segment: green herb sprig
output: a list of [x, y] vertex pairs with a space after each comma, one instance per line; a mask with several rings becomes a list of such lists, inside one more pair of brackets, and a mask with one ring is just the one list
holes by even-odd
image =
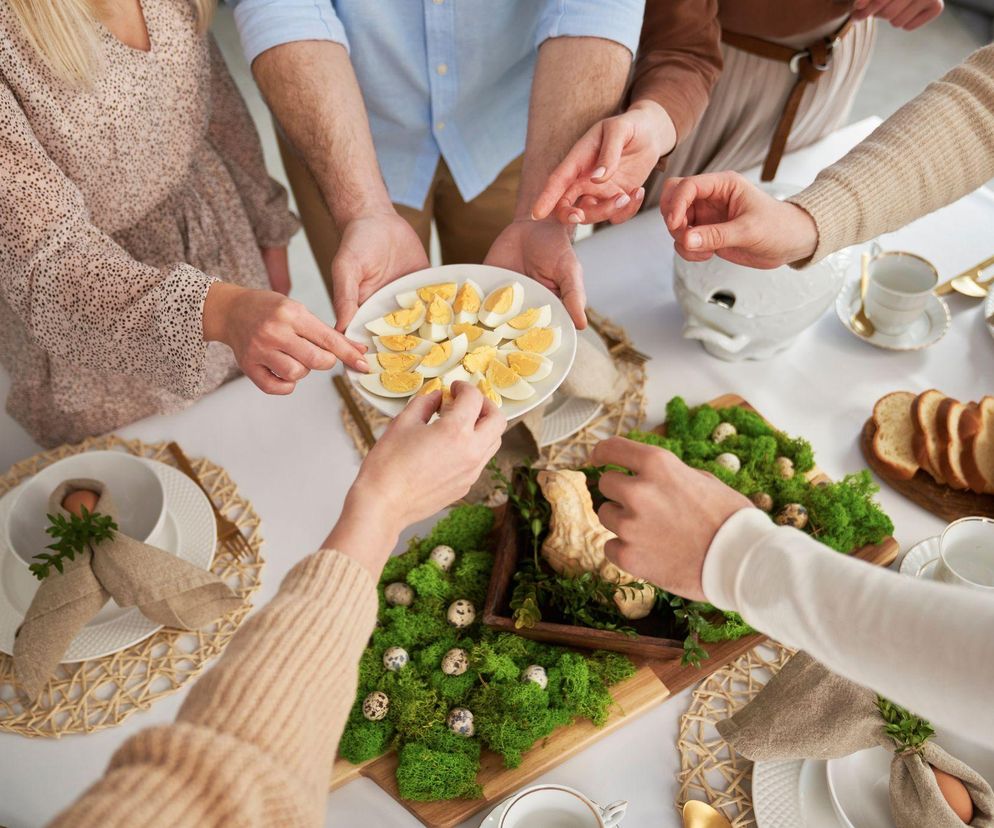
[[41, 553], [33, 558], [38, 562], [30, 564], [29, 569], [38, 580], [43, 580], [50, 575], [53, 566], [60, 574], [64, 571], [64, 562], [74, 560], [76, 554], [81, 553], [90, 545], [94, 545], [111, 538], [119, 528], [111, 516], [88, 512], [83, 506], [79, 515], [47, 515], [50, 524], [45, 531], [57, 541], [45, 548], [53, 550], [54, 554]]
[[934, 735], [935, 731], [929, 722], [890, 701], [878, 694], [876, 704], [884, 723], [885, 732], [895, 743], [897, 753], [902, 754], [911, 752], [921, 754], [927, 741]]

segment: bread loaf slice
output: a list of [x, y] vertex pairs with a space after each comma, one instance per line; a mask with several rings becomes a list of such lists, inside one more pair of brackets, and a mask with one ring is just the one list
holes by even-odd
[[963, 414], [960, 421], [960, 430], [963, 446], [961, 465], [970, 489], [976, 492], [994, 494], [994, 396], [985, 396], [975, 408], [969, 408]]
[[874, 407], [872, 419], [876, 428], [873, 438], [872, 449], [875, 456], [897, 479], [911, 479], [921, 466], [915, 457], [912, 444], [914, 429], [911, 412], [915, 396], [910, 392], [892, 392], [879, 400]]
[[940, 454], [941, 471], [948, 485], [953, 488], [963, 490], [968, 488], [969, 484], [962, 469], [963, 437], [960, 430], [960, 421], [967, 406], [951, 397], [941, 401], [937, 414], [937, 430], [939, 439], [944, 446], [944, 450]]
[[942, 401], [946, 398], [944, 394], [933, 389], [924, 392], [916, 397], [912, 405], [912, 418], [914, 430], [913, 447], [915, 457], [920, 466], [932, 476], [940, 485], [946, 482], [941, 470], [940, 451], [946, 447], [939, 442], [937, 431], [937, 411]]

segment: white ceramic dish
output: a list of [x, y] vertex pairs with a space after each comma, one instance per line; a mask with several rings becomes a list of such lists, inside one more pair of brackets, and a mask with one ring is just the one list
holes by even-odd
[[[547, 400], [561, 384], [569, 372], [575, 357], [577, 331], [560, 299], [535, 280], [506, 269], [484, 265], [446, 265], [412, 273], [386, 285], [374, 294], [362, 305], [346, 330], [346, 335], [353, 340], [367, 344], [373, 350], [371, 335], [365, 327], [367, 322], [398, 309], [397, 295], [432, 283], [473, 280], [487, 293], [512, 280], [522, 285], [524, 293], [523, 308], [551, 305], [552, 318], [550, 325], [561, 327], [563, 340], [558, 350], [548, 357], [554, 366], [550, 375], [534, 385], [536, 393], [527, 400], [517, 401], [505, 399], [501, 410], [508, 420], [518, 418]], [[358, 383], [359, 372], [348, 370], [348, 375], [357, 393], [379, 411], [392, 418], [403, 410], [409, 398], [385, 398], [372, 393]]]
[[[206, 570], [212, 563], [216, 542], [216, 526], [210, 503], [194, 482], [173, 468], [150, 460], [141, 460], [158, 476], [162, 483], [165, 499], [165, 513], [158, 546]], [[110, 602], [80, 631], [67, 650], [62, 662], [76, 662], [111, 654], [146, 639], [160, 628], [134, 608], [124, 609]], [[39, 583], [6, 544], [0, 542], [0, 651], [11, 655], [16, 631], [22, 621]], [[21, 485], [0, 499], [0, 528], [5, 528]]]
[[818, 760], [790, 760], [779, 762], [759, 762], [754, 765], [752, 779], [752, 795], [754, 811], [758, 828], [840, 828], [840, 823], [833, 808], [827, 783], [826, 762]]
[[[621, 825], [628, 807], [627, 801], [618, 801], [603, 807], [598, 805], [576, 789], [560, 785], [543, 785], [539, 784], [521, 790], [505, 799], [490, 812], [480, 824], [480, 828], [509, 828], [508, 811], [515, 805], [534, 804], [535, 808], [529, 808], [527, 813], [516, 808], [514, 812], [514, 823], [555, 828], [559, 826], [569, 826], [596, 821], [603, 828], [616, 828]], [[565, 793], [571, 794], [575, 805], [580, 805], [580, 811], [585, 816], [589, 813], [592, 819], [577, 820], [571, 816], [571, 811], [549, 810], [547, 798]], [[523, 817], [524, 821], [520, 822], [518, 817]]]
[[[569, 396], [557, 390], [544, 413], [538, 445], [542, 448], [568, 438], [584, 427], [601, 412], [603, 405], [597, 401]], [[588, 340], [605, 354], [609, 353], [606, 345], [599, 335], [590, 328], [578, 332], [578, 336]]]
[[870, 337], [863, 337], [852, 328], [851, 320], [859, 305], [859, 281], [853, 281], [844, 286], [836, 301], [836, 313], [841, 322], [853, 335], [870, 344], [883, 349], [898, 351], [910, 351], [923, 349], [936, 343], [945, 335], [951, 325], [951, 317], [948, 307], [943, 299], [931, 293], [924, 313], [905, 331], [897, 336], [886, 335], [877, 331]]
[[939, 554], [940, 542], [940, 535], [925, 539], [914, 546], [905, 554], [900, 565], [900, 574], [931, 579], [934, 572]]

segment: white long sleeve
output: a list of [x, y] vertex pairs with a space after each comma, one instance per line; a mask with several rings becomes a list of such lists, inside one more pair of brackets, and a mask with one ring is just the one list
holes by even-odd
[[709, 601], [720, 608], [739, 612], [750, 625], [789, 647], [802, 649], [837, 673], [870, 688], [930, 721], [934, 725], [986, 744], [994, 743], [994, 600], [980, 592], [963, 587], [910, 578], [835, 552], [796, 529], [775, 526], [760, 510], [744, 509], [729, 518], [714, 538], [703, 567], [703, 590]]

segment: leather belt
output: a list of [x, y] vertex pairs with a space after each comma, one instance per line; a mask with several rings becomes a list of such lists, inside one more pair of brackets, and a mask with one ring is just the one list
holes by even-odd
[[727, 31], [722, 31], [722, 41], [729, 46], [763, 58], [787, 64], [791, 72], [798, 76], [788, 97], [781, 114], [761, 173], [761, 181], [771, 181], [775, 177], [804, 93], [808, 86], [817, 82], [832, 65], [834, 49], [853, 27], [852, 19], [848, 18], [835, 33], [816, 40], [801, 49], [794, 48], [756, 37]]

